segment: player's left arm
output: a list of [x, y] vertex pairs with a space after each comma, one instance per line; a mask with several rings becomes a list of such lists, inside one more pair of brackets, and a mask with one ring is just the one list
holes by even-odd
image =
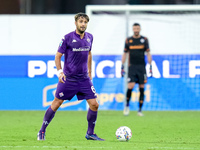
[[152, 57], [150, 51], [149, 51], [145, 53], [147, 54], [147, 60], [150, 65], [151, 65], [152, 61]]
[[147, 38], [145, 38], [145, 49], [147, 57], [147, 60], [150, 65], [151, 65], [152, 61], [152, 57], [150, 52], [149, 43]]
[[91, 51], [89, 51], [88, 58], [88, 74], [91, 80], [92, 80], [92, 55]]
[[151, 75], [152, 76], [153, 76], [152, 67], [152, 56], [150, 52], [149, 43], [147, 38], [145, 38], [145, 46], [147, 58], [148, 63], [150, 64], [150, 69], [149, 67], [150, 70], [149, 71]]
[[150, 65], [149, 72], [151, 74], [151, 78], [153, 75], [152, 66], [151, 62], [152, 64], [152, 57], [150, 51], [148, 51], [147, 54], [147, 60]]

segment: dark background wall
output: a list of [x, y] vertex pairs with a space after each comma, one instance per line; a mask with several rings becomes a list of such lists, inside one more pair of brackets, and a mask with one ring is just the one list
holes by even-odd
[[0, 0], [0, 14], [19, 14], [20, 12], [20, 4], [18, 0]]
[[135, 5], [146, 5], [167, 4], [200, 4], [200, 0], [0, 0], [0, 14], [73, 14], [79, 12], [85, 12], [85, 6], [88, 5], [122, 5], [126, 4]]

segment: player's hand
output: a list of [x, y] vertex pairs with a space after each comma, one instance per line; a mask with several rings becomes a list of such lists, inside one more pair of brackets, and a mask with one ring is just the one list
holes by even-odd
[[121, 76], [124, 77], [125, 73], [124, 66], [122, 63], [121, 70]]
[[65, 83], [66, 79], [66, 77], [63, 72], [61, 72], [58, 77], [59, 78], [59, 82], [64, 83]]
[[148, 72], [152, 75], [149, 77], [153, 77], [152, 66], [150, 63], [150, 72]]
[[90, 72], [88, 72], [88, 77], [89, 75], [90, 80], [92, 80], [92, 73]]

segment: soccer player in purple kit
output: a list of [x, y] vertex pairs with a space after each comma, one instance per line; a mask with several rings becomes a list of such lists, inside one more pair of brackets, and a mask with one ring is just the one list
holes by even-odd
[[[91, 50], [92, 46], [93, 38], [92, 34], [85, 32], [87, 25], [89, 21], [89, 17], [83, 13], [79, 13], [75, 15], [75, 20], [76, 30], [64, 36], [60, 44], [57, 52], [55, 58], [55, 62], [58, 72], [58, 76], [59, 80], [56, 92], [55, 97], [51, 105], [47, 110], [44, 116], [43, 123], [41, 128], [37, 136], [37, 140], [45, 140], [45, 136], [46, 128], [49, 124], [53, 118], [58, 108], [60, 107], [64, 100], [71, 100], [76, 94], [79, 101], [80, 100], [86, 99], [89, 106], [89, 109], [87, 115], [88, 127], [87, 132], [85, 138], [88, 140], [95, 140], [104, 141], [104, 139], [98, 137], [94, 132], [95, 123], [96, 123], [98, 109], [99, 105], [96, 99], [97, 98], [96, 94], [95, 89], [91, 81], [92, 77], [91, 72], [92, 55]], [[61, 58], [64, 53], [64, 66], [62, 70], [61, 63]]]

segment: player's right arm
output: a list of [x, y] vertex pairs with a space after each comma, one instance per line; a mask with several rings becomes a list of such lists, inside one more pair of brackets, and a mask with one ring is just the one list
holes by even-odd
[[59, 80], [59, 82], [64, 83], [63, 79], [66, 80], [66, 76], [64, 75], [63, 70], [61, 64], [61, 58], [63, 54], [59, 52], [57, 52], [55, 58], [55, 62], [57, 70], [58, 73], [57, 73]]
[[127, 55], [125, 51], [122, 56], [122, 61], [121, 59], [122, 65], [125, 63], [127, 56]]
[[124, 64], [126, 60], [127, 56], [128, 48], [128, 39], [126, 39], [125, 43], [124, 54], [123, 52], [121, 63], [122, 63], [121, 70], [121, 76], [123, 77], [125, 73], [124, 68]]
[[58, 50], [55, 56], [55, 62], [57, 70], [57, 75], [59, 79], [59, 82], [64, 83], [65, 80], [66, 82], [66, 77], [64, 73], [63, 74], [63, 70], [61, 64], [61, 58], [64, 53], [65, 53], [67, 46], [67, 40], [65, 40], [70, 38], [68, 38], [69, 34], [67, 35], [65, 35], [62, 39], [59, 45]]
[[127, 54], [129, 48], [128, 43], [128, 37], [125, 42], [124, 52], [122, 56], [122, 61], [121, 59], [122, 62], [122, 66], [125, 62], [127, 57], [126, 53]]

